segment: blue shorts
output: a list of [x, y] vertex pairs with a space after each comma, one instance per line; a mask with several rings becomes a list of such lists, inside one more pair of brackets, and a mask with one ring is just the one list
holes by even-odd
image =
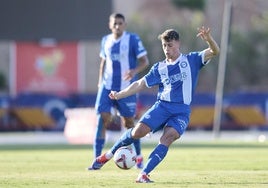
[[106, 112], [111, 113], [113, 107], [115, 107], [117, 109], [121, 116], [126, 117], [134, 117], [134, 116], [136, 112], [137, 99], [136, 95], [134, 95], [118, 100], [113, 100], [109, 98], [109, 93], [112, 91], [106, 89], [102, 86], [99, 90], [97, 96], [95, 106], [96, 111], [99, 115], [99, 113]]
[[158, 130], [162, 130], [165, 126], [173, 127], [181, 136], [183, 134], [187, 127], [189, 122], [190, 112], [190, 106], [188, 105], [169, 102], [162, 101], [158, 100], [150, 109], [148, 109], [146, 113], [141, 117], [140, 122], [144, 123], [150, 127], [152, 132], [157, 132]]

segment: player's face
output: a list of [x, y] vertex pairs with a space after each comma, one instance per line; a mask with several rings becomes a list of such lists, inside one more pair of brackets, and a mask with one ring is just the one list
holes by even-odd
[[125, 21], [121, 18], [111, 18], [109, 22], [109, 27], [112, 33], [114, 34], [115, 38], [120, 38], [118, 37], [122, 36], [123, 33], [125, 29], [126, 25]]
[[179, 49], [179, 41], [173, 40], [168, 42], [164, 40], [162, 40], [162, 48], [166, 57], [168, 61], [174, 61], [178, 58], [180, 54]]

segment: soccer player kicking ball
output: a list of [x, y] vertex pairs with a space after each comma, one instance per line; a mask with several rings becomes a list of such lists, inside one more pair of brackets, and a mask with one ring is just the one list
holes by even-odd
[[219, 54], [219, 49], [218, 45], [210, 34], [210, 29], [204, 27], [198, 28], [197, 36], [204, 40], [208, 44], [208, 48], [201, 51], [184, 54], [180, 53], [180, 46], [179, 33], [172, 29], [167, 30], [160, 34], [158, 38], [161, 40], [162, 46], [166, 59], [153, 65], [149, 72], [141, 79], [133, 83], [128, 87], [120, 92], [112, 91], [109, 95], [110, 99], [118, 100], [138, 92], [147, 87], [158, 85], [159, 89], [156, 102], [141, 118], [135, 127], [127, 130], [121, 137], [112, 147], [109, 151], [96, 158], [92, 165], [92, 169], [100, 169], [105, 163], [111, 159], [118, 148], [132, 144], [137, 139], [139, 139], [145, 136], [150, 132], [155, 132], [159, 130], [163, 130], [163, 133], [158, 144], [150, 154], [147, 162], [141, 171], [136, 180], [137, 183], [149, 183], [154, 182], [149, 179], [149, 174], [165, 157], [171, 144], [178, 139], [184, 132], [188, 126], [190, 114], [190, 106], [198, 78], [199, 70], [207, 64], [211, 58]]

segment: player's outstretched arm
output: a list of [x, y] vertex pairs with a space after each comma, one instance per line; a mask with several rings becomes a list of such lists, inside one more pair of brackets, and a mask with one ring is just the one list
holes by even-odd
[[205, 50], [205, 61], [206, 61], [217, 55], [218, 55], [220, 50], [218, 45], [211, 35], [210, 32], [210, 28], [206, 28], [203, 26], [200, 28], [198, 28], [198, 32], [197, 37], [201, 37], [202, 40], [206, 41], [209, 47]]
[[146, 86], [144, 78], [141, 78], [141, 79], [134, 82], [126, 88], [125, 89], [118, 92], [114, 91], [111, 91], [111, 93], [109, 95], [110, 98], [114, 100], [118, 100], [134, 94], [144, 89], [145, 87], [146, 89]]

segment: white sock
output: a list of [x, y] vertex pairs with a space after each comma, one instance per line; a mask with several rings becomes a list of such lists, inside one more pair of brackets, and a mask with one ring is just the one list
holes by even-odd
[[112, 151], [108, 151], [105, 155], [105, 156], [107, 159], [111, 159], [113, 156], [114, 155], [110, 152]]

